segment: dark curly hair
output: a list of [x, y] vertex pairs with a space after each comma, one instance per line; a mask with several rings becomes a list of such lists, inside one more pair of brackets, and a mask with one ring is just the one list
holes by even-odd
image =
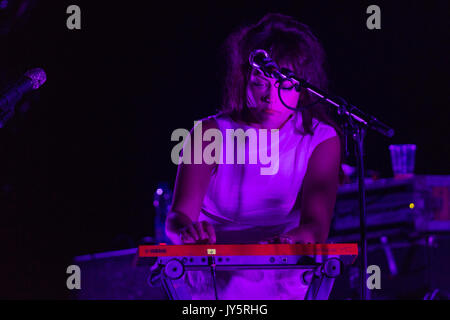
[[[222, 105], [222, 112], [230, 115], [235, 119], [249, 122], [251, 114], [247, 105], [247, 85], [251, 68], [248, 59], [251, 52], [256, 49], [262, 49], [268, 52], [272, 59], [280, 65], [284, 63], [292, 66], [294, 74], [323, 90], [328, 90], [328, 80], [326, 72], [326, 58], [324, 50], [320, 42], [308, 26], [287, 15], [275, 13], [268, 13], [260, 21], [253, 25], [241, 27], [227, 38], [224, 44], [228, 67], [223, 88]], [[301, 111], [303, 128], [304, 133], [313, 134], [312, 127], [312, 117], [332, 126], [340, 132], [338, 127], [327, 114], [327, 107], [323, 104], [319, 103]], [[299, 105], [308, 105], [319, 99], [307, 90], [302, 90], [300, 94]]]
[[[247, 107], [247, 86], [250, 74], [252, 68], [249, 63], [248, 58], [251, 52], [256, 49], [262, 49], [269, 53], [270, 57], [279, 65], [285, 64], [291, 66], [294, 73], [301, 78], [324, 91], [328, 91], [328, 79], [326, 69], [326, 55], [321, 43], [308, 26], [289, 16], [277, 13], [268, 13], [259, 21], [255, 24], [241, 27], [236, 31], [230, 34], [223, 45], [227, 61], [227, 69], [222, 95], [222, 113], [230, 115], [233, 119], [251, 123], [255, 119], [252, 114], [254, 109]], [[328, 114], [328, 106], [322, 103], [318, 103], [297, 113], [294, 116], [302, 116], [302, 128], [296, 128], [304, 134], [313, 134], [312, 122], [313, 118], [331, 126], [336, 130], [341, 142], [341, 164], [345, 158], [342, 151], [343, 141], [343, 135], [341, 129], [331, 118]], [[298, 107], [314, 103], [319, 99], [307, 90], [301, 90]], [[340, 174], [340, 182], [344, 180], [344, 174], [341, 167]]]

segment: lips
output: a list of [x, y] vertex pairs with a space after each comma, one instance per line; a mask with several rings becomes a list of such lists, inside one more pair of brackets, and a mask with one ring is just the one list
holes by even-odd
[[278, 113], [280, 112], [269, 109], [266, 109], [262, 110], [266, 113], [271, 114], [280, 114]]

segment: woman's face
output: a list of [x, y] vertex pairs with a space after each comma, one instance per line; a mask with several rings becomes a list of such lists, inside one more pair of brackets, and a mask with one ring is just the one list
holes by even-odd
[[[253, 68], [250, 75], [247, 90], [247, 99], [248, 105], [257, 108], [258, 112], [262, 113], [266, 122], [271, 123], [283, 122], [289, 116], [294, 112], [283, 105], [279, 98], [278, 89], [281, 83], [274, 79], [265, 77], [259, 70]], [[285, 104], [293, 108], [297, 106], [299, 95], [292, 83], [289, 81], [284, 81], [281, 86], [281, 96]]]

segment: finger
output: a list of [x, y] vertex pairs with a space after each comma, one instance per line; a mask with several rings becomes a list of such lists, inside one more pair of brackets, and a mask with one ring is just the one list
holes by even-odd
[[192, 224], [188, 226], [186, 231], [190, 234], [190, 235], [195, 241], [199, 240], [199, 235], [195, 227]]
[[283, 237], [279, 237], [278, 239], [280, 244], [284, 244], [289, 243], [287, 241], [289, 240]]
[[214, 228], [209, 222], [205, 221], [203, 223], [203, 228], [206, 232], [211, 243], [216, 243], [216, 236]]
[[200, 223], [195, 223], [194, 226], [198, 234], [199, 238], [196, 240], [204, 240], [208, 239], [208, 235], [207, 234], [203, 229], [203, 225], [200, 221]]
[[291, 244], [293, 243], [289, 236], [277, 236], [269, 240], [269, 243], [272, 244]]
[[292, 244], [294, 243], [291, 237], [286, 235], [281, 235], [280, 237], [279, 235], [280, 243], [285, 244]]
[[195, 243], [195, 241], [193, 237], [186, 231], [184, 231], [180, 233], [180, 238], [182, 243], [185, 244], [191, 243]]

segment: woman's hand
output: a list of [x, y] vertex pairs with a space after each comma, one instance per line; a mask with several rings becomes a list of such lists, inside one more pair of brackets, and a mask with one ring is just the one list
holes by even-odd
[[281, 235], [272, 238], [266, 241], [260, 242], [263, 244], [304, 244], [319, 243], [317, 236], [315, 236], [313, 227], [308, 228], [307, 226], [302, 226], [293, 229]]
[[209, 222], [205, 221], [201, 221], [199, 222], [194, 222], [186, 226], [179, 231], [179, 235], [180, 239], [183, 244], [212, 244], [216, 243], [216, 237], [214, 227]]
[[286, 235], [281, 235], [274, 237], [265, 241], [262, 241], [258, 243], [260, 244], [292, 244], [296, 243], [292, 238]]

